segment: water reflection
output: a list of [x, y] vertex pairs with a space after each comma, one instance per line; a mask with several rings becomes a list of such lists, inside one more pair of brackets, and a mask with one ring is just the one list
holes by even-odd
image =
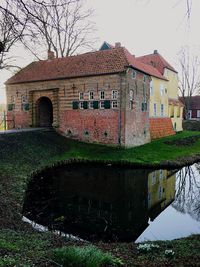
[[180, 213], [185, 213], [189, 214], [192, 218], [198, 221], [200, 221], [200, 164], [198, 163], [197, 163], [192, 166], [186, 167], [181, 170], [177, 173], [176, 184], [176, 197], [173, 206], [176, 210], [182, 212]]
[[109, 240], [132, 241], [136, 240], [149, 225], [149, 217], [152, 222], [167, 206], [171, 204], [175, 197], [176, 171], [158, 170], [154, 171], [137, 169], [138, 170], [104, 166], [82, 165], [70, 165], [70, 166], [59, 168], [42, 173], [33, 179], [30, 183], [27, 192], [24, 205], [24, 215], [30, 219], [51, 229], [58, 229], [64, 232], [72, 234], [88, 240]]

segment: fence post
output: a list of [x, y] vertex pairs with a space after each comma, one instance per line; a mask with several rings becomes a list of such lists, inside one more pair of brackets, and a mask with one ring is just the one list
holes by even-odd
[[3, 116], [4, 124], [4, 130], [6, 130], [6, 113], [4, 109], [4, 113], [3, 111], [4, 115]]

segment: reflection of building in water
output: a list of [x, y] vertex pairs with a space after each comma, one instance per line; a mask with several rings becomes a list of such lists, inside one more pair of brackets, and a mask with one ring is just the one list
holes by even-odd
[[168, 205], [172, 203], [175, 197], [175, 190], [176, 172], [172, 171], [164, 170], [155, 170], [148, 175], [148, 207], [151, 220], [154, 220], [162, 210], [166, 208]]
[[[30, 219], [36, 220], [35, 214], [42, 214], [36, 221], [44, 225], [49, 224], [65, 232], [74, 234], [86, 239], [109, 240], [117, 239], [125, 241], [134, 241], [145, 230], [148, 225], [149, 217], [154, 218], [170, 203], [174, 196], [175, 176], [171, 176], [165, 171], [157, 171], [152, 173], [148, 170], [139, 170], [107, 167], [103, 166], [99, 167], [83, 166], [72, 165], [65, 168], [59, 168], [44, 174], [44, 178], [41, 185], [37, 185], [37, 194], [32, 187], [34, 184], [30, 185], [30, 189], [26, 199], [25, 209], [25, 213], [32, 211], [29, 215]], [[48, 186], [55, 195], [46, 194], [50, 199], [45, 199], [43, 194], [38, 192], [38, 187], [46, 193]], [[63, 217], [62, 224], [58, 224], [60, 217]], [[37, 198], [41, 195], [41, 201]]]

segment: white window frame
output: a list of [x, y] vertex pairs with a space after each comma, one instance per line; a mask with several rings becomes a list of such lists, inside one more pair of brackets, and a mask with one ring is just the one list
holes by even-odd
[[118, 101], [112, 101], [112, 109], [114, 109], [118, 108]]
[[84, 100], [84, 92], [79, 92], [79, 100]]
[[134, 98], [134, 90], [131, 89], [129, 93], [130, 100], [133, 100]]
[[104, 100], [105, 98], [105, 91], [101, 91], [100, 90], [99, 95], [100, 100]]
[[94, 105], [93, 101], [90, 101], [89, 104], [89, 109], [94, 109], [93, 103]]
[[163, 96], [164, 96], [165, 89], [163, 84], [161, 84], [160, 87], [160, 95]]
[[100, 101], [99, 107], [101, 108], [99, 109], [104, 109], [105, 108], [104, 105], [104, 101]]
[[89, 91], [89, 100], [94, 100], [94, 91]]
[[197, 118], [200, 118], [200, 110], [197, 110]]
[[80, 102], [79, 103], [79, 107], [80, 109], [84, 109], [83, 104], [85, 102], [82, 101]]
[[189, 119], [192, 119], [192, 110], [190, 110], [188, 111], [189, 117]]
[[112, 99], [114, 100], [118, 99], [118, 90], [112, 90]]
[[151, 79], [150, 84], [150, 94], [152, 97], [153, 93], [153, 81]]

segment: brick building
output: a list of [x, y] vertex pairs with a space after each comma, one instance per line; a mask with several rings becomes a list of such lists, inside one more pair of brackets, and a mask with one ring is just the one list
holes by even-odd
[[6, 82], [6, 87], [8, 110], [8, 115], [14, 118], [16, 128], [46, 126], [53, 126], [60, 132], [68, 137], [84, 141], [118, 145], [127, 147], [140, 145], [150, 141], [149, 124], [149, 89], [151, 76], [158, 77], [162, 76], [156, 69], [151, 66], [146, 65], [139, 61], [118, 43], [115, 48], [108, 50], [104, 50], [63, 58], [54, 58], [53, 53], [49, 51], [47, 60], [38, 61], [32, 63], [17, 73]]

